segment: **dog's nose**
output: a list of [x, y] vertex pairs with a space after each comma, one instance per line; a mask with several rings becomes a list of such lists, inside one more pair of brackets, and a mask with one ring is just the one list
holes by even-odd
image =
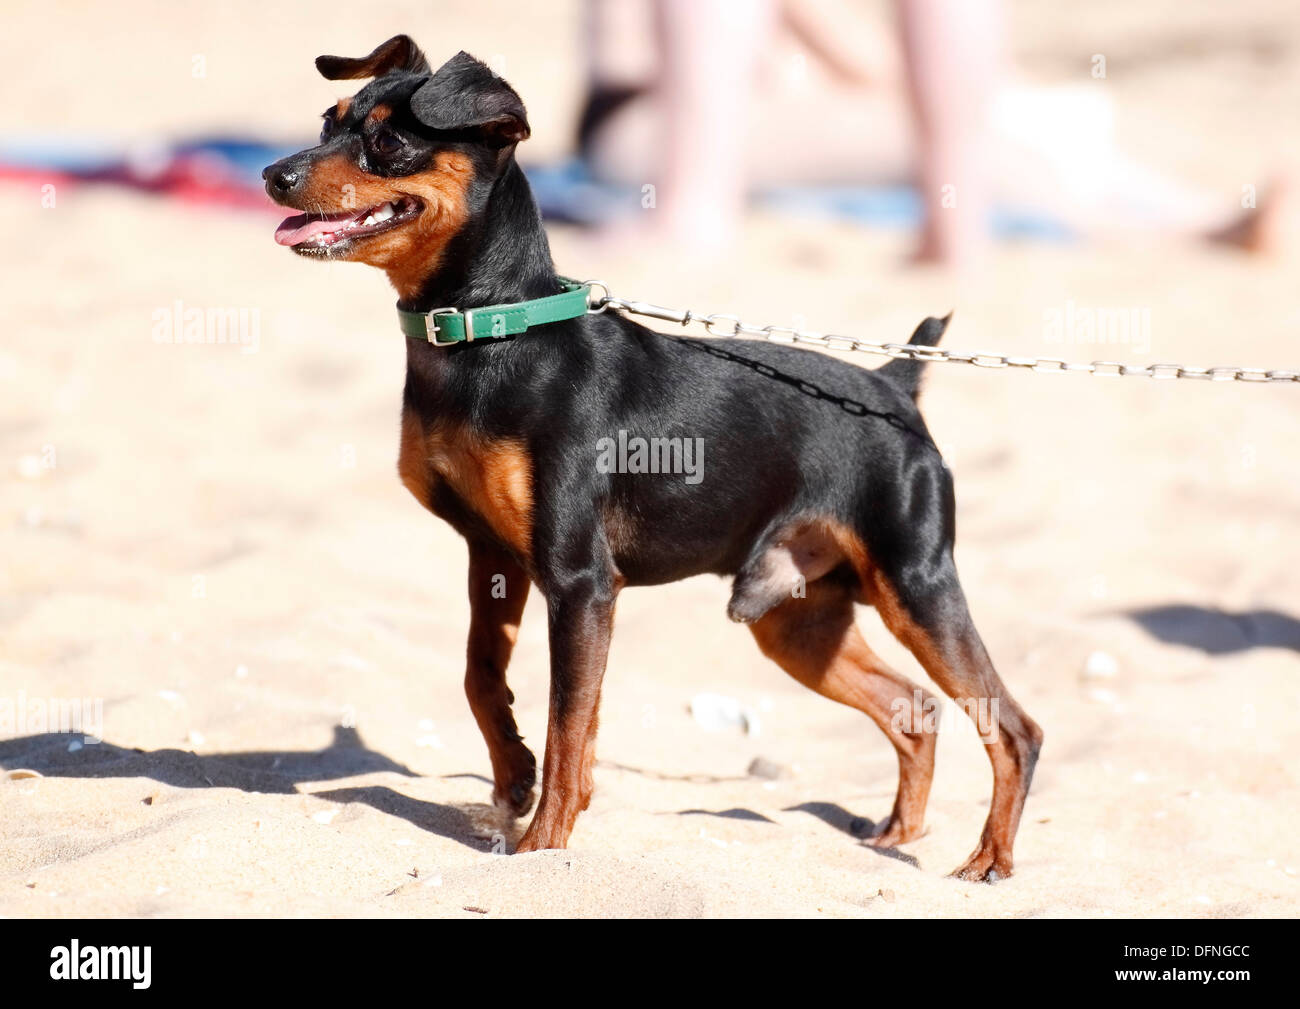
[[300, 174], [297, 170], [286, 168], [275, 170], [276, 166], [272, 166], [264, 170], [262, 177], [268, 181], [270, 189], [282, 194], [290, 192], [299, 182]]

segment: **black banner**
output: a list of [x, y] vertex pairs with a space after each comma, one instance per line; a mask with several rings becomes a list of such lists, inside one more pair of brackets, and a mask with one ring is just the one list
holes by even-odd
[[[1162, 990], [1181, 998], [1198, 991], [1229, 997], [1261, 982], [1285, 983], [1289, 974], [1280, 921], [852, 921], [764, 924], [763, 942], [771, 951], [757, 957], [753, 939], [738, 943], [737, 921], [710, 947], [711, 923], [660, 924], [651, 935], [638, 923], [588, 933], [585, 922], [540, 921], [492, 925], [454, 921], [256, 920], [0, 921], [0, 958], [9, 992], [63, 993], [92, 998], [112, 990], [129, 997], [199, 991], [206, 996], [243, 993], [336, 996], [349, 991], [375, 993], [377, 985], [412, 983], [438, 969], [450, 977], [429, 992], [456, 992], [498, 976], [506, 962], [514, 975], [578, 988], [586, 999], [607, 987], [613, 963], [651, 990], [659, 986], [707, 997], [733, 997], [751, 987], [764, 991], [783, 975], [808, 988], [826, 983], [860, 985], [874, 997], [892, 990], [927, 997], [950, 990], [956, 995], [988, 995], [991, 986], [1027, 995], [1041, 984], [1070, 993]], [[678, 929], [707, 930], [683, 945]], [[702, 958], [713, 964], [701, 973]]]

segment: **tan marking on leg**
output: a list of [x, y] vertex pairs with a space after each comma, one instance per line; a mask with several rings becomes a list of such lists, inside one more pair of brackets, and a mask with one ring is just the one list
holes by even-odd
[[532, 806], [536, 772], [536, 760], [522, 741], [510, 707], [514, 698], [506, 683], [506, 670], [512, 654], [530, 585], [527, 575], [515, 560], [499, 549], [471, 541], [468, 585], [471, 613], [465, 682], [466, 695], [489, 750], [494, 779], [493, 802], [514, 816], [524, 816]]
[[809, 586], [807, 598], [788, 599], [750, 627], [761, 650], [795, 679], [824, 696], [865, 713], [884, 732], [896, 750], [899, 767], [899, 783], [892, 811], [869, 843], [887, 848], [917, 838], [921, 832], [934, 769], [935, 732], [924, 720], [923, 703], [932, 696], [884, 662], [864, 641], [854, 623], [851, 596], [847, 587], [820, 582]]
[[979, 727], [994, 776], [993, 797], [978, 847], [954, 875], [967, 880], [991, 880], [1008, 877], [1013, 871], [1013, 845], [1043, 736], [1042, 730], [1014, 700], [999, 677], [966, 612], [953, 612], [950, 618], [962, 624], [940, 630], [946, 641], [917, 622], [902, 604], [893, 585], [876, 569], [868, 592], [887, 627], [914, 654], [936, 684], [951, 697], [964, 703], [967, 715], [973, 717], [969, 705], [985, 702], [995, 724]]
[[589, 805], [593, 791], [593, 772], [601, 686], [612, 632], [613, 602], [606, 606], [594, 607], [581, 614], [579, 626], [566, 625], [562, 632], [572, 636], [568, 642], [571, 667], [567, 688], [556, 687], [556, 634], [552, 633], [552, 687], [541, 795], [532, 821], [517, 845], [518, 853], [566, 847], [579, 813]]

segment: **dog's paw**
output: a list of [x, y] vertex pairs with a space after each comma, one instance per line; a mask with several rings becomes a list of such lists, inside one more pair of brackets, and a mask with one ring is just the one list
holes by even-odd
[[909, 827], [898, 822], [891, 816], [882, 821], [869, 836], [863, 838], [862, 843], [868, 846], [881, 849], [890, 848], [915, 840], [922, 835], [923, 831], [922, 827]]
[[493, 805], [504, 815], [516, 819], [526, 816], [532, 810], [536, 797], [534, 776], [526, 780], [512, 784], [504, 795], [497, 791], [493, 793]]
[[496, 780], [492, 796], [493, 803], [506, 817], [521, 818], [528, 814], [534, 805], [537, 776], [536, 759], [530, 750], [517, 741], [504, 755], [505, 761], [494, 761]]
[[1011, 858], [998, 855], [989, 850], [980, 849], [963, 865], [950, 874], [950, 878], [973, 882], [994, 883], [1010, 877], [1013, 873]]

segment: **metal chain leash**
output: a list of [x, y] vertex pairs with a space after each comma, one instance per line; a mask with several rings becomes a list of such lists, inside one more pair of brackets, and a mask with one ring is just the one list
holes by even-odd
[[989, 369], [1021, 368], [1048, 374], [1083, 373], [1101, 377], [1144, 377], [1158, 380], [1183, 379], [1263, 383], [1278, 382], [1300, 382], [1300, 371], [1223, 366], [1204, 368], [1165, 363], [1139, 366], [1112, 361], [1072, 363], [1056, 358], [1018, 356], [985, 352], [965, 352], [918, 345], [879, 342], [782, 326], [753, 326], [733, 315], [720, 313], [701, 315], [689, 309], [681, 310], [616, 297], [602, 280], [584, 281], [592, 290], [599, 288], [604, 294], [589, 298], [588, 314], [600, 314], [610, 310], [676, 323], [684, 327], [693, 323], [701, 324], [709, 335], [724, 338], [753, 337], [772, 342], [816, 346], [832, 350], [857, 352], [929, 363], [961, 363]]

